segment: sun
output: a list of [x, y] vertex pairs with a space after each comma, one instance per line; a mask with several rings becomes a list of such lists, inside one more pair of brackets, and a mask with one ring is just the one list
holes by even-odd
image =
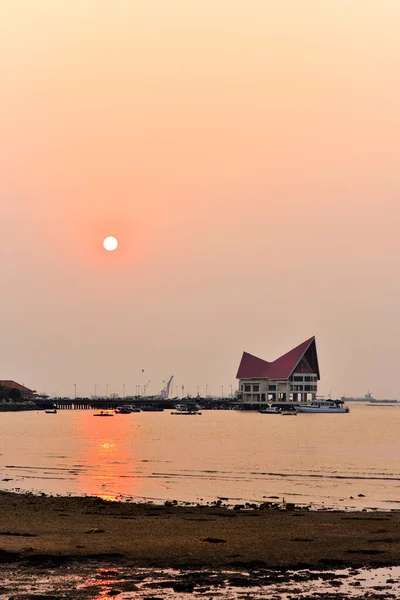
[[117, 249], [118, 245], [118, 241], [115, 237], [111, 236], [109, 236], [104, 239], [103, 244], [104, 248], [108, 251], [113, 251]]

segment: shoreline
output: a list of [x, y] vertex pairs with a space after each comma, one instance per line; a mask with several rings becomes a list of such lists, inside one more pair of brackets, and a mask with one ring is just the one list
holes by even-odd
[[164, 505], [105, 501], [97, 497], [47, 496], [0, 491], [0, 563], [55, 564], [73, 560], [87, 560], [124, 561], [136, 567], [167, 568], [231, 568], [318, 569], [351, 567], [400, 565], [400, 512], [329, 511], [321, 510], [310, 511], [295, 507], [290, 510], [249, 508], [237, 510], [216, 505], [201, 506], [168, 504]]

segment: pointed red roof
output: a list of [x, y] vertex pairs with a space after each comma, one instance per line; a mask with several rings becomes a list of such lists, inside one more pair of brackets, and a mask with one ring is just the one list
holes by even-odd
[[3, 387], [11, 389], [15, 389], [19, 390], [24, 397], [29, 397], [34, 395], [34, 392], [30, 389], [23, 385], [16, 382], [12, 380], [0, 380], [0, 387]]
[[0, 386], [12, 389], [18, 389], [19, 391], [29, 393], [34, 393], [29, 388], [12, 380], [0, 380]]
[[[268, 377], [268, 369], [271, 363], [257, 357], [246, 352], [244, 352], [242, 356], [241, 362], [238, 370], [237, 377], [238, 379], [242, 378], [263, 377]], [[257, 375], [252, 374], [257, 372]]]
[[287, 379], [295, 370], [301, 373], [316, 373], [319, 380], [320, 376], [316, 347], [315, 338], [314, 336], [309, 339], [272, 362], [268, 362], [246, 352], [243, 353], [237, 374], [237, 379], [256, 378], [283, 379]]

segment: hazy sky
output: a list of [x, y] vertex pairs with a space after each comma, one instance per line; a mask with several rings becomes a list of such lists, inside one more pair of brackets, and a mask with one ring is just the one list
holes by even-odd
[[[205, 393], [230, 392], [243, 349], [270, 361], [315, 333], [321, 369], [320, 392], [340, 396], [370, 392], [379, 397], [400, 397], [398, 374], [400, 327], [399, 219], [400, 215], [400, 1], [391, 0], [2, 0], [0, 7], [0, 187], [1, 219], [0, 254], [1, 310], [0, 378], [14, 379], [40, 391], [71, 396], [75, 382], [78, 395], [104, 391], [134, 393], [136, 385], [150, 381], [148, 393], [156, 393], [170, 374], [190, 393]], [[114, 254], [103, 251], [102, 239], [114, 234], [121, 244]]]

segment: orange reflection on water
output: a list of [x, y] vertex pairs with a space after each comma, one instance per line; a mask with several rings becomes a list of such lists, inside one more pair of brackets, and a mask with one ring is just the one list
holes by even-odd
[[107, 449], [115, 447], [115, 443], [111, 442], [105, 442], [99, 445], [103, 449]]
[[[119, 575], [118, 571], [105, 568], [99, 568], [94, 578], [95, 580], [93, 583], [96, 585], [109, 587], [116, 583], [116, 576]], [[114, 600], [115, 594], [110, 596], [108, 591], [102, 591], [99, 595], [94, 598], [94, 600]]]
[[130, 415], [116, 415], [111, 419], [93, 418], [93, 414], [88, 412], [87, 418], [79, 422], [79, 427], [83, 429], [81, 439], [87, 439], [87, 444], [80, 458], [80, 463], [86, 467], [78, 472], [78, 493], [81, 494], [100, 497], [105, 500], [128, 499], [132, 496], [138, 495], [142, 482], [134, 475], [137, 475], [138, 461], [132, 451], [133, 447], [132, 441], [138, 441], [140, 434], [140, 428]]

